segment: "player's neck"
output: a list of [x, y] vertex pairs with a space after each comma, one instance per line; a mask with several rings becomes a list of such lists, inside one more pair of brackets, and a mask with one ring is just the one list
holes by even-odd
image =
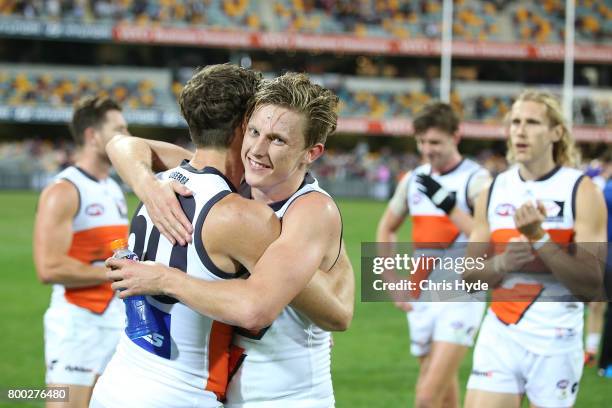
[[444, 163], [444, 165], [437, 167], [432, 166], [432, 172], [435, 173], [439, 174], [443, 174], [447, 173], [457, 167], [462, 160], [463, 159], [459, 152], [455, 152], [450, 158], [447, 162]]
[[302, 171], [298, 171], [283, 182], [268, 188], [263, 188], [251, 187], [251, 194], [253, 199], [264, 202], [268, 204], [286, 200], [298, 190], [304, 180], [305, 175]]
[[519, 172], [523, 180], [536, 180], [549, 173], [556, 167], [556, 165], [551, 155], [542, 155], [541, 157], [529, 162], [523, 162], [519, 163]]
[[206, 149], [198, 148], [190, 161], [190, 165], [197, 169], [202, 169], [207, 166], [216, 168], [228, 178], [236, 188], [240, 185], [244, 172], [244, 168], [239, 154], [233, 154], [229, 149]]
[[84, 149], [78, 155], [75, 165], [97, 179], [100, 180], [106, 179], [109, 175], [111, 164], [108, 158], [102, 157], [95, 152]]

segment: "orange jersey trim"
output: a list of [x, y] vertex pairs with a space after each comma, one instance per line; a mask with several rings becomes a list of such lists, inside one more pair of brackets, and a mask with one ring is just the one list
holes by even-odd
[[93, 228], [76, 232], [73, 235], [72, 243], [68, 253], [69, 256], [85, 263], [91, 263], [95, 261], [104, 260], [112, 255], [112, 251], [110, 247], [111, 242], [117, 239], [127, 239], [128, 235], [128, 225], [113, 225]]
[[[492, 295], [491, 309], [503, 324], [517, 324], [522, 318], [529, 308], [537, 299], [543, 290], [542, 284], [520, 284], [520, 283], [511, 288], [497, 288], [493, 290]], [[496, 254], [502, 253], [510, 239], [518, 237], [522, 234], [516, 229], [500, 229], [491, 232], [491, 241], [495, 244], [494, 249]], [[545, 231], [550, 235], [552, 241], [563, 246], [567, 246], [573, 240], [574, 234], [574, 229], [550, 229]], [[543, 262], [538, 257], [532, 262], [525, 266], [525, 271], [541, 271], [546, 268]]]
[[416, 244], [439, 243], [446, 244], [450, 244], [454, 242], [460, 234], [460, 230], [454, 225], [448, 216], [432, 215], [412, 215], [412, 228], [413, 242]]
[[215, 393], [219, 401], [224, 401], [230, 373], [233, 367], [230, 364], [230, 348], [233, 336], [233, 327], [213, 320], [209, 340], [209, 351], [208, 355], [209, 369], [209, 376], [206, 385], [205, 390]]
[[[491, 309], [499, 319], [506, 324], [517, 324], [522, 318], [531, 305], [535, 302], [543, 290], [543, 285], [539, 284], [518, 284], [511, 288], [497, 288], [492, 293]], [[512, 299], [508, 301], [504, 301], [504, 299]]]
[[[574, 229], [549, 229], [545, 230], [550, 236], [552, 241], [558, 244], [568, 244], [573, 241], [574, 233]], [[491, 233], [491, 241], [496, 244], [505, 244], [509, 242], [511, 238], [516, 238], [520, 236], [520, 232], [516, 229], [497, 229]]]
[[114, 292], [111, 287], [111, 282], [85, 288], [66, 288], [64, 296], [68, 302], [75, 305], [89, 310], [97, 314], [102, 314], [106, 309], [114, 296]]
[[[84, 263], [90, 264], [95, 261], [102, 261], [111, 256], [113, 251], [110, 248], [110, 243], [116, 239], [127, 238], [128, 232], [128, 225], [117, 225], [113, 226], [96, 227], [74, 233], [71, 246], [67, 255]], [[114, 292], [111, 288], [111, 283], [104, 283], [96, 286], [81, 288], [66, 288], [64, 296], [68, 302], [77, 306], [82, 307], [98, 314], [103, 313], [114, 296]]]

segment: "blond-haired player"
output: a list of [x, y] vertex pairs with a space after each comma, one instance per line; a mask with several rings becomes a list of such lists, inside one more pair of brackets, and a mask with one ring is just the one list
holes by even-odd
[[[498, 287], [493, 293], [493, 301], [483, 322], [475, 348], [472, 374], [469, 378], [466, 407], [519, 407], [524, 393], [534, 407], [571, 407], [575, 401], [583, 366], [582, 336], [583, 324], [583, 303], [572, 296], [586, 300], [595, 298], [601, 290], [603, 274], [597, 256], [604, 260], [605, 254], [591, 255], [584, 243], [606, 242], [606, 217], [604, 200], [598, 188], [575, 168], [575, 146], [557, 102], [550, 94], [528, 91], [519, 96], [513, 105], [509, 119], [508, 160], [516, 164], [495, 178], [486, 194], [481, 195], [476, 204], [475, 221], [468, 253], [476, 253], [488, 242], [502, 246], [504, 251], [486, 263], [484, 269], [467, 271], [464, 279], [471, 281], [481, 280]], [[533, 275], [533, 266], [543, 264], [550, 274]], [[566, 250], [570, 243], [576, 243], [576, 254], [570, 255]], [[564, 301], [537, 301], [551, 297], [555, 300], [568, 299]]]

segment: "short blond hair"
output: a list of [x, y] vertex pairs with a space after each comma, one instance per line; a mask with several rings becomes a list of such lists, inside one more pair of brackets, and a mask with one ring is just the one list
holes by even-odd
[[[539, 103], [546, 107], [547, 117], [549, 121], [549, 128], [561, 126], [562, 132], [561, 138], [553, 144], [553, 159], [556, 165], [572, 167], [576, 167], [580, 161], [580, 155], [576, 147], [574, 138], [569, 130], [558, 100], [551, 94], [547, 92], [530, 90], [522, 92], [515, 101], [513, 105], [519, 102], [528, 101]], [[515, 160], [511, 145], [510, 137], [507, 140], [507, 153], [506, 157], [509, 162], [514, 162]], [[505, 119], [505, 126], [509, 127], [511, 122], [509, 115]]]
[[330, 90], [312, 82], [306, 74], [289, 72], [272, 80], [264, 81], [255, 95], [255, 109], [267, 105], [277, 105], [304, 115], [305, 119], [304, 138], [307, 149], [318, 143], [325, 143], [327, 137], [336, 130], [338, 115], [338, 97]]

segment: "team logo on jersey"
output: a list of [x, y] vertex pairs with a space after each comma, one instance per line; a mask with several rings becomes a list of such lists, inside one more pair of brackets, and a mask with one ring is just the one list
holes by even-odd
[[516, 211], [516, 209], [513, 204], [507, 203], [501, 203], [500, 205], [499, 203], [495, 209], [495, 213], [500, 216], [504, 217], [505, 216], [513, 216]]
[[565, 379], [557, 382], [557, 388], [562, 389], [566, 389], [569, 385], [569, 380]]
[[561, 340], [568, 340], [574, 338], [577, 334], [576, 330], [572, 328], [564, 328], [559, 327], [555, 328], [555, 338]]
[[480, 377], [489, 377], [489, 378], [493, 376], [493, 371], [481, 371], [474, 369], [473, 369], [471, 373], [472, 375]]
[[543, 204], [546, 211], [546, 222], [562, 221], [564, 214], [564, 201], [542, 200], [542, 204]]
[[461, 330], [464, 326], [463, 322], [459, 321], [455, 321], [451, 323], [451, 327], [456, 330]]
[[97, 203], [93, 203], [93, 204], [88, 205], [85, 210], [85, 213], [90, 216], [100, 216], [104, 213], [104, 209], [103, 205]]

